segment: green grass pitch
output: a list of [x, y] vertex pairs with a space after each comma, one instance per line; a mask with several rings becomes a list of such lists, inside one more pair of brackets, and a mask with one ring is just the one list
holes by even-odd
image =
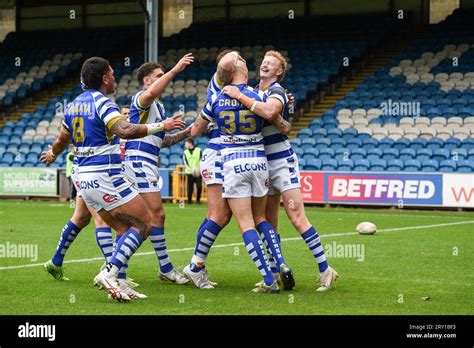
[[[330, 293], [316, 293], [318, 274], [316, 264], [304, 242], [293, 228], [282, 210], [280, 217], [283, 255], [295, 274], [296, 284], [294, 291], [271, 295], [250, 293], [252, 286], [261, 279], [243, 245], [235, 221], [222, 231], [209, 255], [207, 266], [211, 279], [219, 283], [215, 290], [200, 290], [191, 285], [181, 286], [160, 281], [157, 277], [157, 259], [150, 244], [147, 240], [130, 262], [129, 275], [141, 284], [138, 289], [150, 298], [125, 304], [108, 301], [106, 292], [99, 291], [91, 284], [102, 263], [100, 251], [95, 242], [93, 223], [81, 232], [66, 256], [65, 274], [72, 281], [58, 282], [45, 272], [40, 264], [51, 258], [57, 244], [60, 231], [73, 212], [66, 203], [19, 201], [0, 201], [0, 245], [38, 244], [38, 260], [6, 257], [0, 258], [0, 314], [169, 314], [176, 315], [199, 314], [320, 314], [324, 315], [339, 314], [474, 314], [474, 271], [474, 214], [470, 212], [454, 212], [399, 210], [376, 210], [337, 208], [306, 208], [307, 215], [321, 234], [323, 245], [333, 248], [363, 248], [363, 255], [337, 254], [328, 260], [341, 276]], [[170, 258], [176, 267], [182, 269], [191, 259], [197, 229], [206, 212], [206, 206], [186, 206], [183, 210], [176, 205], [166, 204], [166, 235]], [[374, 236], [364, 236], [354, 233], [355, 227], [361, 221], [373, 221], [380, 229]], [[421, 300], [429, 295], [430, 300]]]

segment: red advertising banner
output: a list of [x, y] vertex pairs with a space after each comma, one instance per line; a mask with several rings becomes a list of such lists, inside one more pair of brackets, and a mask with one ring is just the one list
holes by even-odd
[[309, 203], [324, 203], [324, 173], [320, 172], [301, 172], [300, 179], [301, 186], [301, 190], [303, 197], [304, 202]]

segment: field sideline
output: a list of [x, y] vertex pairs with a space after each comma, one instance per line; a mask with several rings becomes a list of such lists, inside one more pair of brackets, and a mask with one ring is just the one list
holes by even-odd
[[[308, 216], [320, 233], [328, 252], [346, 249], [346, 253], [329, 257], [330, 263], [340, 275], [334, 290], [328, 293], [316, 293], [317, 267], [307, 247], [290, 224], [282, 209], [280, 227], [282, 238], [282, 248], [287, 262], [294, 271], [297, 285], [293, 291], [272, 295], [252, 294], [250, 290], [260, 277], [245, 249], [234, 220], [220, 235], [209, 256], [207, 266], [211, 279], [219, 283], [215, 290], [199, 290], [190, 285], [182, 286], [162, 282], [155, 276], [158, 269], [155, 255], [149, 242], [145, 242], [130, 264], [129, 275], [140, 283], [139, 291], [149, 295], [148, 299], [121, 304], [108, 301], [106, 293], [97, 291], [91, 284], [103, 261], [100, 251], [96, 244], [92, 224], [81, 232], [66, 256], [65, 273], [72, 281], [58, 283], [44, 271], [41, 264], [51, 256], [57, 244], [60, 231], [73, 212], [68, 204], [53, 202], [13, 201], [0, 201], [0, 245], [34, 244], [38, 246], [38, 259], [0, 257], [0, 314], [7, 314], [311, 314], [474, 314], [474, 275], [471, 270], [474, 263], [474, 214], [470, 212], [456, 212], [352, 209], [344, 208], [306, 208]], [[192, 206], [181, 209], [176, 205], [166, 204], [166, 237], [171, 260], [180, 270], [189, 262], [195, 242], [196, 230], [205, 214], [206, 206]], [[353, 231], [360, 221], [372, 221], [380, 228], [375, 236], [361, 236]], [[357, 255], [347, 253], [351, 250], [359, 250]], [[426, 302], [420, 298], [430, 296]]]

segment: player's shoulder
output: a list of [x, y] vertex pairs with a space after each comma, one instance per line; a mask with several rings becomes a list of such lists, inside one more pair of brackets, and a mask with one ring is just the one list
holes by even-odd
[[270, 93], [277, 93], [286, 94], [286, 89], [277, 81], [276, 81], [269, 86], [268, 91]]
[[249, 86], [246, 87], [246, 88], [249, 92], [249, 94], [254, 94], [254, 95], [259, 97], [262, 100], [266, 99], [265, 98], [265, 93], [257, 88]]

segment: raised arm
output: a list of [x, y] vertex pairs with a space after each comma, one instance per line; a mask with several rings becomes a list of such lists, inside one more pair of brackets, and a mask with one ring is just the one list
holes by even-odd
[[194, 61], [194, 56], [193, 58], [192, 53], [187, 53], [189, 54], [184, 55], [173, 68], [158, 79], [145, 90], [140, 96], [140, 103], [143, 107], [147, 107], [152, 104], [155, 99], [164, 92], [166, 88], [176, 75], [183, 70]]

